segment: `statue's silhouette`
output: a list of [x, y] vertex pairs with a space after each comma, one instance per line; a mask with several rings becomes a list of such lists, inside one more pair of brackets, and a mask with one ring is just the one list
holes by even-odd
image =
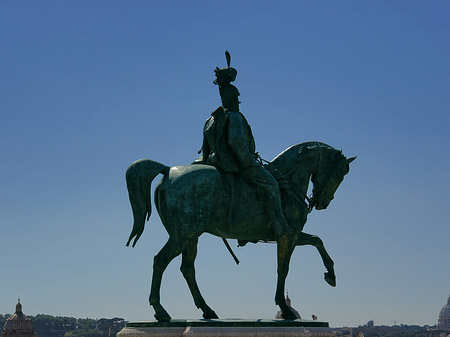
[[[332, 260], [326, 251], [320, 238], [302, 232], [309, 213], [314, 207], [319, 210], [327, 208], [344, 177], [349, 171], [349, 165], [356, 157], [348, 159], [339, 151], [328, 145], [318, 142], [308, 142], [292, 146], [265, 165], [256, 153], [254, 139], [248, 122], [239, 110], [239, 90], [229, 83], [235, 80], [238, 71], [230, 66], [231, 56], [226, 52], [228, 67], [215, 70], [216, 78], [214, 83], [218, 85], [222, 104], [205, 123], [202, 156], [191, 165], [170, 167], [148, 159], [138, 160], [129, 167], [126, 173], [127, 186], [135, 223], [126, 246], [134, 239], [133, 247], [143, 233], [145, 221], [151, 214], [150, 186], [157, 174], [164, 174], [163, 178], [155, 190], [155, 204], [161, 220], [169, 235], [169, 240], [154, 259], [152, 283], [149, 301], [155, 311], [155, 317], [159, 322], [172, 319], [160, 303], [160, 290], [163, 272], [174, 258], [182, 254], [181, 271], [187, 282], [196, 306], [202, 310], [204, 318], [217, 318], [216, 314], [206, 303], [200, 292], [196, 281], [194, 263], [196, 257], [198, 239], [204, 232], [223, 238], [229, 249], [226, 239], [237, 239], [241, 246], [249, 242], [277, 242], [278, 266], [278, 278], [275, 301], [280, 307], [283, 319], [296, 319], [295, 315], [286, 303], [284, 296], [285, 281], [289, 267], [290, 258], [296, 246], [313, 245], [318, 249], [326, 268], [325, 279], [331, 286], [335, 286], [335, 275]], [[306, 197], [310, 180], [313, 184], [313, 194], [311, 198]]]

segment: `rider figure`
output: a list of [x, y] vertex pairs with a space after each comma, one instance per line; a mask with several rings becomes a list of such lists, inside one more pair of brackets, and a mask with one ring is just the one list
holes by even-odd
[[239, 110], [239, 102], [238, 98], [240, 94], [237, 88], [229, 83], [236, 79], [237, 70], [230, 66], [230, 54], [226, 52], [228, 67], [220, 69], [216, 67], [215, 71], [216, 79], [213, 83], [219, 86], [219, 92], [221, 97], [222, 105], [212, 113], [210, 118], [206, 121], [203, 132], [204, 136], [201, 157], [194, 162], [212, 165], [223, 171], [238, 173], [255, 186], [263, 200], [269, 219], [277, 238], [292, 231], [283, 217], [279, 187], [275, 178], [257, 160], [257, 155], [255, 149], [255, 143], [251, 129], [245, 117]]

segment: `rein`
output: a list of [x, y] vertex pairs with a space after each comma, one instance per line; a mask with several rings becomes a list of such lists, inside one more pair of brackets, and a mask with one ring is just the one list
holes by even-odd
[[[280, 184], [280, 187], [286, 190], [291, 193], [295, 200], [300, 204], [304, 204], [310, 214], [314, 206], [313, 203], [314, 196], [309, 197], [305, 194], [302, 198], [291, 185], [287, 179], [279, 172], [277, 168], [268, 166], [271, 173]], [[264, 159], [256, 152], [257, 161], [262, 165], [266, 164], [270, 164], [270, 162]]]

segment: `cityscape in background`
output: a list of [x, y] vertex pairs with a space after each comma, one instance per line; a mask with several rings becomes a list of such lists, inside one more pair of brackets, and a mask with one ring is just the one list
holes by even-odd
[[[89, 319], [89, 318], [82, 319], [70, 317], [63, 317], [39, 314], [35, 316], [25, 316], [22, 310], [22, 305], [19, 298], [14, 314], [0, 315], [0, 326], [3, 326], [1, 337], [98, 337], [103, 336], [107, 337], [114, 336], [125, 326], [125, 319], [116, 317], [112, 318]], [[335, 336], [362, 337], [391, 336], [397, 336], [450, 337], [450, 295], [447, 303], [440, 311], [437, 320], [437, 324], [429, 326], [409, 325], [399, 324], [395, 320], [392, 326], [381, 325], [377, 326], [373, 320], [368, 321], [366, 324], [355, 327], [343, 327], [333, 328]], [[287, 294], [286, 299], [287, 304], [295, 313], [298, 319], [303, 319], [296, 309], [292, 307], [292, 302]], [[281, 319], [281, 313], [279, 310], [274, 318]], [[311, 319], [316, 320], [317, 316], [313, 314]]]

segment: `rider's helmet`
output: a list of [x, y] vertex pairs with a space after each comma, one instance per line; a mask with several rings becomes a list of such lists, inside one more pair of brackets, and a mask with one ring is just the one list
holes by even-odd
[[234, 68], [230, 66], [231, 61], [231, 57], [230, 53], [226, 50], [225, 54], [227, 61], [227, 65], [229, 65], [225, 68], [221, 68], [217, 67], [214, 71], [216, 76], [216, 79], [212, 82], [217, 85], [225, 84], [229, 84], [235, 80], [237, 75], [237, 70]]
[[237, 70], [236, 69], [232, 67], [221, 68], [216, 67], [214, 71], [216, 76], [216, 79], [212, 82], [217, 85], [224, 84], [228, 84], [236, 79], [237, 74]]

